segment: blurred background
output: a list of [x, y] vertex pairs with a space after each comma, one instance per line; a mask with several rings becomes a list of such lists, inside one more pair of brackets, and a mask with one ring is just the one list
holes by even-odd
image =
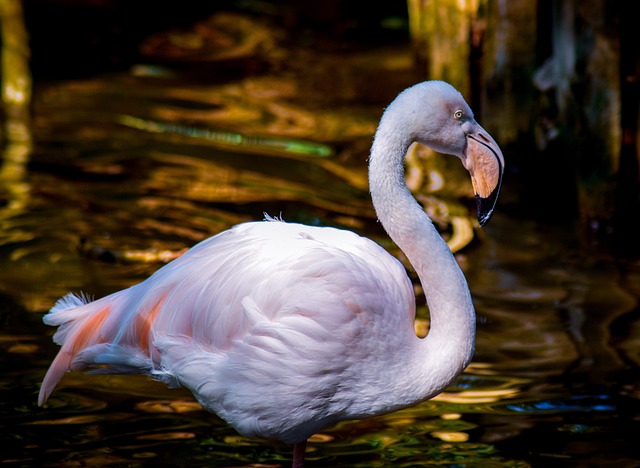
[[456, 159], [413, 146], [407, 159], [407, 184], [448, 241], [468, 279], [478, 314], [478, 339], [475, 360], [455, 385], [436, 399], [393, 415], [342, 424], [315, 436], [309, 447], [309, 466], [634, 466], [640, 457], [631, 435], [639, 432], [640, 209], [639, 163], [640, 60], [631, 2], [596, 0], [332, 1], [232, 1], [0, 0], [0, 365], [1, 461], [15, 466], [252, 466], [287, 466], [291, 448], [242, 438], [216, 417], [202, 410], [186, 392], [168, 390], [144, 378], [69, 374], [44, 409], [35, 406], [39, 384], [57, 350], [40, 318], [60, 296], [71, 290], [99, 297], [136, 283], [197, 242], [240, 222], [281, 214], [285, 220], [347, 228], [374, 239], [407, 264], [418, 298], [417, 332], [425, 333], [429, 319], [416, 276], [376, 221], [367, 189], [366, 162], [372, 137], [383, 108], [403, 89], [423, 79], [446, 79], [463, 93], [481, 123], [502, 147], [507, 162], [503, 188], [492, 222], [478, 229], [469, 177]]

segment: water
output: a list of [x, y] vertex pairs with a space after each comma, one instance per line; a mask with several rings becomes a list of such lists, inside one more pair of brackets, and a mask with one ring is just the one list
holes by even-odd
[[[275, 45], [272, 31], [257, 27], [242, 43], [269, 43], [259, 61], [281, 66], [252, 68], [257, 52], [236, 51], [232, 62], [227, 55], [181, 65], [166, 58], [160, 65], [139, 64], [123, 72], [38, 86], [34, 100], [34, 148], [24, 172], [2, 182], [0, 216], [0, 316], [1, 460], [11, 466], [287, 466], [291, 447], [243, 438], [216, 417], [202, 410], [185, 390], [173, 390], [140, 376], [67, 375], [44, 409], [36, 406], [38, 386], [58, 348], [50, 341], [53, 330], [41, 324], [42, 314], [66, 291], [82, 291], [98, 297], [136, 283], [196, 242], [242, 221], [262, 218], [263, 212], [306, 223], [349, 228], [378, 241], [402, 259], [375, 219], [366, 186], [366, 156], [380, 111], [394, 94], [417, 78], [402, 48], [353, 53]], [[469, 182], [455, 160], [422, 154], [412, 157], [408, 174], [410, 185], [452, 244], [460, 247], [457, 257], [468, 279], [478, 314], [478, 339], [474, 362], [453, 386], [433, 400], [407, 410], [369, 420], [345, 422], [315, 435], [308, 449], [309, 466], [633, 466], [640, 463], [640, 455], [634, 435], [640, 433], [639, 340], [640, 269], [637, 262], [612, 258], [577, 241], [574, 225], [537, 222], [518, 208], [518, 185], [508, 183], [491, 222], [483, 231], [471, 230]], [[154, 44], [166, 44], [166, 35], [146, 44], [149, 58]], [[393, 79], [392, 83], [364, 79], [372, 73]], [[418, 326], [425, 326], [426, 311], [420, 306]], [[285, 68], [282, 55], [298, 59]], [[213, 73], [209, 83], [192, 79]], [[212, 64], [228, 72], [212, 73]]]

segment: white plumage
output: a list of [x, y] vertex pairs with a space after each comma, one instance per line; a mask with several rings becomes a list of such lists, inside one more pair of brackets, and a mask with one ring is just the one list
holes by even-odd
[[[47, 324], [60, 327], [54, 338], [62, 347], [43, 381], [38, 404], [46, 401], [65, 371], [90, 367], [96, 372], [143, 372], [172, 386], [187, 386], [205, 408], [219, 415], [245, 436], [271, 438], [302, 445], [310, 435], [338, 421], [382, 414], [423, 401], [440, 392], [469, 364], [474, 347], [475, 317], [467, 284], [445, 242], [406, 188], [402, 175], [403, 159], [409, 144], [416, 140], [459, 156], [470, 170], [479, 198], [479, 216], [486, 221], [495, 204], [504, 162], [498, 146], [478, 124], [460, 94], [444, 82], [424, 82], [402, 93], [386, 110], [375, 138], [370, 160], [370, 185], [375, 208], [390, 237], [402, 248], [421, 278], [431, 313], [431, 329], [426, 339], [417, 338], [414, 331], [415, 303], [413, 288], [402, 265], [377, 244], [348, 231], [291, 224], [274, 219], [242, 224], [202, 242], [137, 285], [93, 302], [71, 295], [61, 298], [44, 320]], [[301, 466], [304, 450], [298, 450], [294, 462]]]

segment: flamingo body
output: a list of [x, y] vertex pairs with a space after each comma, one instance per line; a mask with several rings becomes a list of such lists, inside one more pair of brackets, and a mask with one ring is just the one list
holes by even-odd
[[245, 223], [205, 240], [137, 285], [88, 304], [74, 296], [65, 296], [46, 318], [47, 324], [60, 326], [54, 340], [64, 346], [43, 383], [42, 399], [46, 398], [66, 370], [108, 365], [97, 371], [146, 373], [173, 386], [180, 385], [189, 388], [204, 407], [224, 418], [242, 434], [298, 442], [337, 420], [390, 411], [395, 405], [377, 396], [381, 388], [394, 395], [399, 380], [393, 374], [405, 372], [401, 367], [389, 367], [388, 356], [406, 349], [411, 340], [417, 340], [413, 326], [415, 310], [413, 289], [402, 265], [377, 244], [348, 231], [272, 221]]
[[44, 403], [66, 371], [92, 368], [94, 372], [142, 372], [173, 386], [187, 386], [205, 408], [221, 416], [242, 434], [295, 443], [294, 465], [301, 466], [306, 439], [319, 430], [338, 421], [383, 414], [424, 401], [444, 390], [465, 368], [472, 358], [475, 340], [475, 313], [467, 283], [451, 251], [404, 183], [403, 162], [409, 145], [417, 141], [459, 158], [470, 173], [477, 197], [480, 225], [489, 219], [499, 192], [504, 163], [499, 147], [477, 122], [461, 94], [445, 82], [424, 82], [403, 91], [384, 112], [369, 157], [369, 184], [377, 216], [391, 238], [403, 250], [421, 280], [431, 317], [429, 334], [422, 340], [414, 334], [415, 302], [412, 285], [402, 265], [377, 244], [348, 231], [291, 224], [275, 220], [242, 224], [204, 241], [139, 284], [93, 302], [70, 294], [59, 300], [44, 320], [59, 328], [53, 339], [62, 346], [43, 381], [38, 404]]

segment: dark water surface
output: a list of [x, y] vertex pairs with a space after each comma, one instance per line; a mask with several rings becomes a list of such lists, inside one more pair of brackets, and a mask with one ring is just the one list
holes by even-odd
[[[247, 31], [216, 42], [216, 46], [185, 58], [177, 52], [192, 36], [156, 36], [142, 46], [149, 60], [125, 72], [39, 85], [34, 96], [34, 150], [24, 170], [0, 181], [0, 316], [1, 462], [13, 466], [288, 466], [291, 447], [243, 438], [216, 417], [202, 410], [187, 391], [171, 390], [144, 377], [68, 374], [43, 409], [36, 406], [38, 387], [57, 349], [40, 317], [67, 291], [80, 291], [98, 297], [138, 282], [189, 246], [239, 222], [261, 218], [264, 211], [297, 222], [344, 227], [375, 239], [401, 258], [376, 221], [367, 193], [366, 160], [372, 135], [383, 107], [403, 88], [417, 79], [406, 48], [329, 52], [308, 44], [283, 47], [274, 31], [245, 17], [229, 23]], [[474, 227], [469, 180], [457, 161], [419, 151], [410, 157], [408, 173], [411, 188], [458, 251], [458, 259], [467, 275], [478, 313], [477, 351], [472, 365], [449, 390], [430, 402], [388, 416], [339, 424], [313, 437], [308, 450], [309, 466], [636, 466], [640, 464], [640, 341], [640, 268], [637, 262], [610, 258], [578, 243], [573, 226], [538, 222], [517, 209], [517, 186], [507, 184], [493, 220], [481, 232]], [[418, 326], [426, 326], [426, 310], [420, 305]], [[217, 24], [229, 24], [227, 16], [217, 16]]]

